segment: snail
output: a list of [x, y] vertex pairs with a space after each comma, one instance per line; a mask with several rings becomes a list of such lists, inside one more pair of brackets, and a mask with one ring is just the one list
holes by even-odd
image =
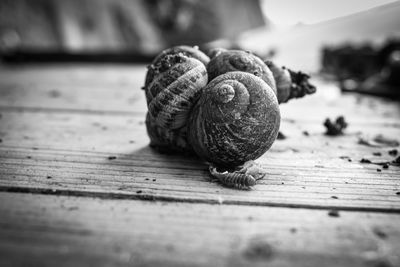
[[247, 188], [255, 185], [256, 181], [264, 177], [265, 173], [252, 162], [261, 156], [270, 148], [277, 137], [280, 124], [279, 103], [315, 92], [315, 87], [308, 83], [309, 76], [301, 72], [297, 73], [285, 68], [281, 68], [269, 61], [264, 61], [250, 52], [238, 50], [214, 49], [208, 53], [211, 59], [197, 48], [178, 46], [166, 50], [156, 57], [148, 69], [144, 86], [148, 107], [146, 118], [146, 124], [151, 146], [160, 150], [175, 151], [195, 154], [210, 165], [209, 169], [212, 176], [227, 186], [237, 186]]
[[241, 165], [248, 161], [258, 158], [268, 150], [277, 137], [280, 123], [280, 113], [277, 99], [271, 87], [260, 78], [252, 74], [245, 72], [235, 71], [225, 73], [212, 80], [204, 89], [189, 118], [189, 141], [197, 155], [208, 162], [221, 166], [229, 167]]
[[195, 48], [184, 46], [178, 46], [166, 50], [156, 57], [148, 68], [144, 86], [148, 107], [148, 112], [146, 116], [146, 123], [147, 131], [151, 141], [150, 145], [162, 151], [176, 151], [189, 152], [193, 149], [188, 145], [186, 135], [186, 121], [188, 120], [189, 112], [192, 108], [199, 93], [208, 81], [208, 75], [206, 69], [206, 65], [210, 59], [204, 53]]
[[308, 80], [310, 76], [300, 71], [296, 72], [291, 70], [284, 67], [280, 67], [271, 61], [267, 60], [266, 59], [265, 63], [273, 73], [274, 80], [276, 81], [278, 102], [280, 103], [286, 103], [291, 99], [304, 97], [305, 95], [312, 94], [316, 92], [316, 87], [309, 83]]
[[258, 57], [247, 51], [235, 50], [217, 50], [212, 54], [213, 56], [207, 66], [207, 69], [210, 81], [216, 77], [227, 72], [238, 71], [246, 72], [251, 73], [259, 77], [267, 83], [272, 90], [276, 93], [276, 86], [275, 81], [273, 75], [271, 71], [263, 61]]

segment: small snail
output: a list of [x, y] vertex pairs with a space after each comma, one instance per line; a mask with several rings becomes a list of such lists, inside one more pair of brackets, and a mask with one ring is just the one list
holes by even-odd
[[251, 187], [266, 174], [252, 162], [269, 149], [277, 137], [280, 124], [279, 103], [315, 92], [315, 87], [309, 84], [306, 74], [279, 67], [269, 61], [264, 61], [249, 52], [237, 50], [214, 49], [209, 52], [211, 59], [197, 48], [178, 46], [166, 50], [156, 57], [148, 69], [144, 85], [148, 107], [146, 118], [146, 127], [153, 147], [163, 150], [194, 153], [202, 159], [210, 164], [210, 173], [222, 183], [229, 186]]
[[279, 67], [271, 61], [265, 61], [265, 63], [273, 73], [273, 76], [276, 82], [278, 102], [280, 103], [286, 103], [291, 99], [304, 97], [305, 95], [312, 94], [316, 92], [316, 88], [307, 81], [311, 77], [301, 71], [295, 72], [284, 67]]

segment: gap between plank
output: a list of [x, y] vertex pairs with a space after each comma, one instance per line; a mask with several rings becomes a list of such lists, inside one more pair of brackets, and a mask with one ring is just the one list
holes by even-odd
[[124, 200], [162, 201], [169, 202], [192, 203], [208, 204], [229, 205], [252, 206], [277, 207], [286, 208], [303, 209], [326, 210], [336, 210], [360, 212], [390, 213], [395, 214], [400, 214], [400, 209], [396, 208], [384, 208], [362, 207], [353, 207], [349, 206], [345, 207], [330, 206], [326, 206], [306, 204], [296, 204], [276, 203], [266, 202], [258, 203], [234, 200], [203, 199], [199, 198], [182, 198], [163, 196], [159, 196], [148, 194], [140, 194], [134, 195], [130, 194], [106, 192], [91, 192], [75, 190], [56, 189], [36, 188], [9, 186], [0, 186], [0, 192], [22, 193], [26, 193], [46, 195], [68, 196], [85, 197], [105, 199]]

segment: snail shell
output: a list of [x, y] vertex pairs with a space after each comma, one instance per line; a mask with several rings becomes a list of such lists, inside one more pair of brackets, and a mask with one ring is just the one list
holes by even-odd
[[165, 147], [174, 150], [192, 150], [187, 143], [186, 132], [186, 127], [190, 111], [194, 105], [195, 101], [203, 87], [207, 84], [208, 78], [206, 68], [203, 62], [191, 56], [195, 50], [199, 58], [207, 59], [208, 57], [200, 51], [193, 48], [181, 47], [175, 47], [162, 52], [154, 61], [147, 74], [144, 88], [148, 106], [148, 113], [146, 117], [146, 127], [151, 140], [151, 145], [157, 147]]
[[167, 153], [175, 151], [184, 152], [191, 152], [192, 150], [191, 146], [187, 143], [187, 127], [183, 127], [176, 130], [166, 129], [157, 125], [154, 120], [150, 116], [148, 112], [146, 116], [146, 122], [145, 120], [148, 135], [151, 141], [149, 145], [157, 149], [161, 152], [165, 152]]
[[[198, 48], [187, 46], [176, 46], [164, 50], [153, 60], [152, 64], [148, 66], [148, 69], [145, 80], [145, 84], [143, 88], [145, 91], [148, 86], [160, 72], [160, 67], [168, 68], [168, 62], [165, 61], [166, 56], [171, 55], [181, 54], [187, 57], [196, 59], [203, 63], [206, 66], [210, 60], [208, 56], [202, 52]], [[164, 64], [160, 63], [164, 62]]]
[[192, 112], [189, 120], [188, 135], [189, 141], [197, 155], [209, 162], [219, 166], [237, 166], [259, 157], [269, 149], [277, 136], [280, 124], [280, 114], [277, 99], [271, 87], [260, 78], [250, 73], [234, 71], [223, 74], [212, 80], [204, 89]]
[[276, 86], [274, 78], [272, 73], [265, 63], [258, 57], [253, 54], [249, 52], [238, 50], [232, 50], [214, 49], [212, 54], [213, 56], [207, 66], [208, 75], [210, 80], [222, 74], [233, 71], [238, 71], [247, 72], [259, 77], [267, 83], [272, 90], [276, 93]]
[[271, 61], [265, 61], [266, 65], [268, 66], [272, 73], [276, 83], [277, 90], [277, 94], [278, 102], [280, 103], [284, 103], [288, 101], [291, 93], [291, 87], [292, 83], [291, 76], [289, 72], [286, 68], [280, 67]]

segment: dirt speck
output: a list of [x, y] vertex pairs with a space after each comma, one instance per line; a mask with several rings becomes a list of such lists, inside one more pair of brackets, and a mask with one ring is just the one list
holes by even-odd
[[338, 197], [336, 196], [331, 196], [332, 199], [338, 199]]
[[286, 135], [279, 131], [278, 133], [277, 140], [285, 140], [287, 138]]
[[144, 191], [140, 190], [137, 190], [136, 193], [138, 194], [140, 194]]
[[396, 156], [398, 154], [398, 150], [396, 149], [391, 149], [393, 150], [389, 150], [388, 153], [390, 156]]
[[379, 228], [378, 227], [374, 227], [373, 230], [374, 234], [381, 239], [385, 239], [387, 238], [387, 234], [384, 232]]
[[110, 156], [109, 155], [108, 160], [114, 160], [118, 158], [115, 156]]
[[384, 169], [388, 169], [389, 168], [389, 164], [386, 163], [382, 165], [383, 170]]
[[360, 163], [372, 163], [371, 160], [363, 158], [360, 160]]
[[254, 261], [261, 260], [270, 260], [273, 256], [273, 249], [271, 245], [267, 242], [264, 240], [258, 240], [258, 239], [250, 242], [248, 246], [245, 248], [244, 253], [244, 257], [249, 260], [256, 260]]
[[373, 152], [373, 155], [376, 156], [382, 156], [382, 153], [380, 152]]
[[329, 216], [332, 217], [340, 217], [339, 211], [337, 210], [330, 210], [328, 213]]

